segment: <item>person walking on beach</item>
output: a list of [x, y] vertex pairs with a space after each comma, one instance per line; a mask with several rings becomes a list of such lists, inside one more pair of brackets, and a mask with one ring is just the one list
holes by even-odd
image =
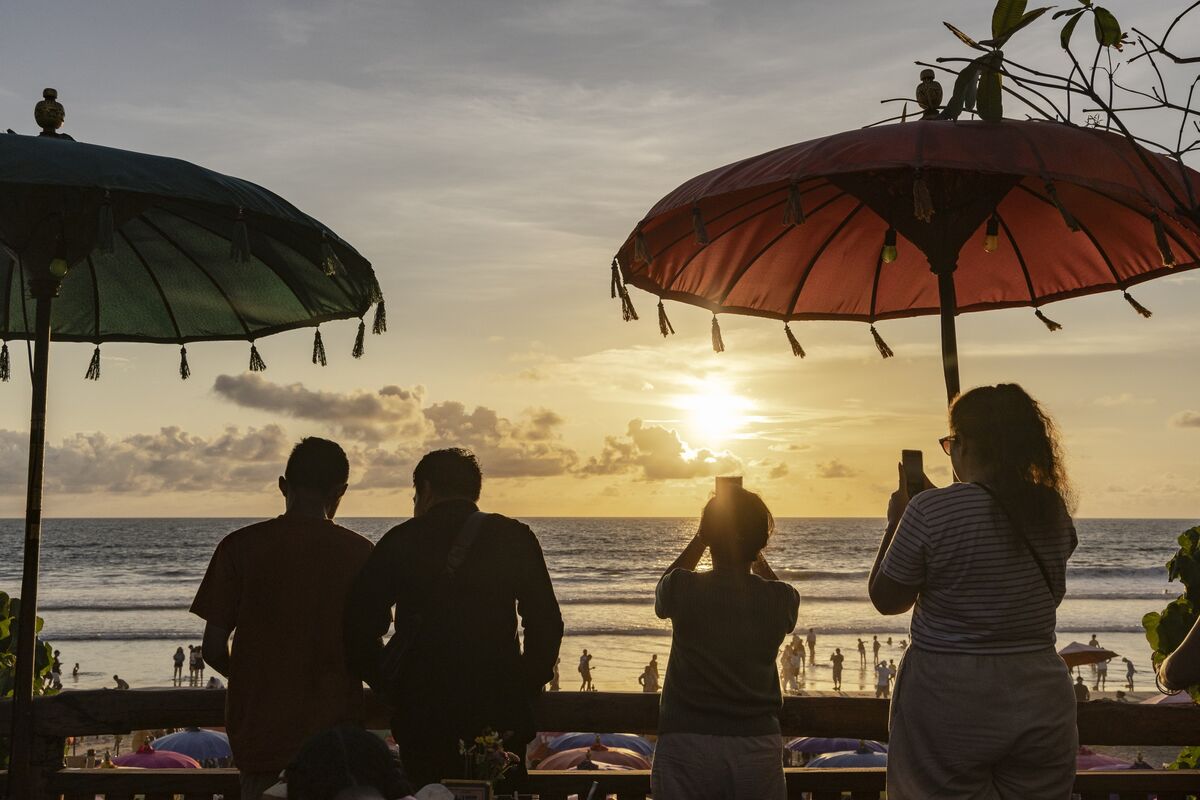
[[881, 644], [878, 639], [878, 635], [873, 635], [872, 647], [873, 655], [873, 664], [879, 664], [879, 653], [881, 648]]
[[180, 688], [183, 679], [182, 674], [183, 665], [186, 659], [182, 646], [179, 646], [175, 652], [173, 658], [174, 669], [173, 674], [173, 685]]
[[875, 664], [874, 669], [876, 674], [875, 691], [875, 698], [889, 698], [891, 673], [886, 663], [881, 661]]
[[817, 639], [814, 628], [809, 627], [806, 638], [809, 654], [809, 661], [815, 666], [815, 647]]
[[925, 479], [926, 490], [909, 498], [903, 469], [888, 508], [888, 525], [867, 585], [872, 603], [882, 614], [901, 614], [913, 608], [909, 647], [901, 664], [891, 708], [887, 790], [889, 800], [941, 797], [997, 796], [1003, 800], [1062, 800], [1070, 795], [1075, 778], [1078, 742], [1075, 694], [1055, 648], [1056, 611], [1065, 593], [1066, 563], [1078, 543], [1070, 513], [1072, 498], [1053, 422], [1021, 387], [1008, 384], [973, 389], [955, 400], [949, 414], [950, 434], [940, 441], [960, 482], [938, 490]]
[[[477, 457], [467, 449], [453, 448], [426, 453], [413, 470], [414, 516], [383, 535], [357, 581], [346, 609], [348, 654], [361, 675], [390, 702], [392, 733], [413, 784], [419, 786], [450, 777], [466, 777], [458, 742], [469, 742], [489, 728], [502, 734], [506, 750], [522, 754], [536, 733], [533, 706], [552, 676], [563, 633], [562, 617], [538, 539], [527, 525], [505, 516], [478, 511], [483, 477]], [[380, 638], [390, 627], [394, 605], [397, 635], [405, 634], [406, 650], [384, 653]], [[525, 779], [523, 762], [509, 771], [498, 792], [511, 794]], [[480, 664], [488, 667], [488, 680], [479, 680]]]
[[831, 656], [833, 679], [833, 689], [840, 692], [844, 658], [839, 648], [835, 648], [835, 653]]
[[[658, 741], [651, 776], [654, 800], [724, 800], [728, 798], [783, 800], [787, 792], [782, 765], [779, 714], [783, 702], [774, 660], [784, 639], [796, 626], [800, 596], [792, 586], [778, 580], [762, 554], [774, 525], [763, 499], [739, 486], [729, 486], [705, 506], [696, 535], [660, 578], [655, 595], [655, 615], [672, 621], [672, 647], [660, 705]], [[709, 573], [695, 571], [706, 549], [710, 550], [713, 568]]]
[[578, 691], [595, 691], [591, 674], [591, 663], [593, 656], [584, 648], [580, 657], [577, 669], [581, 676], [581, 685]]
[[1086, 702], [1090, 700], [1090, 693], [1088, 688], [1084, 683], [1083, 675], [1079, 675], [1073, 685], [1073, 689], [1076, 701], [1077, 702]]
[[650, 661], [648, 666], [653, 670], [656, 681], [660, 680], [659, 679], [659, 666], [657, 656], [657, 654], [652, 654]]
[[338, 724], [360, 722], [364, 713], [361, 681], [350, 673], [343, 652], [343, 608], [352, 583], [372, 552], [371, 541], [333, 522], [349, 478], [349, 464], [342, 447], [331, 441], [309, 436], [294, 446], [277, 485], [286, 506], [281, 516], [231, 532], [218, 543], [190, 610], [205, 621], [203, 644], [194, 650], [227, 680], [226, 725], [233, 756], [240, 771], [241, 797], [258, 797], [271, 786], [310, 735]]
[[1137, 672], [1133, 663], [1129, 658], [1126, 657], [1122, 659], [1126, 665], [1126, 682], [1129, 692], [1134, 692], [1134, 676]]
[[866, 668], [866, 649], [864, 640], [860, 637], [857, 642], [857, 647], [860, 658], [860, 667]]
[[1108, 660], [1099, 662], [1096, 666], [1096, 682], [1093, 688], [1098, 691], [1103, 691], [1105, 688], [1108, 665]]

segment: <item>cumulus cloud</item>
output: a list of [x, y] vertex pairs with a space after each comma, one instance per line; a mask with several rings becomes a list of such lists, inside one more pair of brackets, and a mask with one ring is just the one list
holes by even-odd
[[859, 471], [850, 467], [839, 460], [835, 459], [828, 462], [817, 463], [817, 477], [830, 479], [851, 478], [857, 476]]
[[789, 474], [789, 468], [787, 464], [782, 462], [779, 462], [772, 467], [768, 475], [769, 479], [777, 479], [782, 478]]
[[742, 467], [741, 461], [729, 451], [694, 450], [681, 440], [676, 431], [656, 425], [647, 425], [640, 419], [630, 420], [625, 437], [607, 436], [600, 455], [589, 459], [579, 471], [586, 475], [608, 475], [639, 470], [645, 480], [689, 479], [737, 471]]
[[1192, 410], [1185, 410], [1171, 417], [1168, 424], [1173, 427], [1184, 428], [1200, 428], [1200, 412]]

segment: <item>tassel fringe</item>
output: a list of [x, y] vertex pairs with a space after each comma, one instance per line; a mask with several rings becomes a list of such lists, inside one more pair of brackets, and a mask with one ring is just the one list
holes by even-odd
[[1164, 225], [1158, 215], [1156, 214], [1152, 216], [1153, 227], [1157, 246], [1160, 252], [1161, 260], [1164, 267], [1175, 267], [1177, 263], [1176, 257], [1171, 247], [1169, 238]]
[[375, 311], [373, 319], [372, 330], [372, 335], [380, 335], [386, 332], [387, 328], [386, 307], [384, 301], [380, 300], [376, 305]]
[[360, 323], [352, 351], [352, 357], [358, 359], [363, 356], [365, 347], [365, 331], [366, 327], [364, 321], [360, 319]]
[[106, 189], [104, 199], [99, 211], [97, 234], [97, 247], [102, 253], [111, 254], [114, 250], [114, 220], [109, 193]]
[[260, 372], [265, 371], [266, 365], [258, 351], [255, 344], [252, 342], [250, 354], [249, 369], [252, 372]]
[[803, 224], [806, 218], [802, 207], [800, 191], [797, 184], [793, 183], [789, 185], [788, 194], [783, 223], [785, 226], [790, 227]]
[[785, 323], [785, 334], [790, 345], [793, 355], [802, 359], [805, 358], [806, 354], [791, 329], [789, 324]]
[[652, 263], [652, 259], [646, 239], [639, 230], [635, 236], [634, 248], [635, 254], [635, 259], [648, 265]]
[[611, 266], [610, 291], [610, 295], [613, 300], [620, 296], [620, 291], [622, 284], [620, 269], [617, 259], [614, 256]]
[[239, 210], [234, 227], [233, 236], [230, 242], [230, 258], [237, 263], [248, 263], [251, 259], [248, 229], [245, 220], [243, 211]]
[[1045, 316], [1042, 311], [1039, 309], [1035, 311], [1035, 315], [1046, 327], [1051, 332], [1055, 332], [1061, 330], [1063, 326], [1059, 323]]
[[1071, 231], [1076, 232], [1080, 230], [1080, 226], [1077, 220], [1063, 204], [1058, 195], [1055, 187], [1051, 182], [1047, 181], [1045, 185], [1045, 189], [1050, 198], [1062, 217], [1064, 222]]
[[327, 366], [327, 361], [326, 352], [319, 328], [318, 329], [315, 331], [312, 354], [312, 364], [318, 364], [323, 367]]
[[187, 357], [186, 346], [181, 346], [180, 357], [179, 375], [181, 380], [187, 380], [191, 377], [191, 372]]
[[377, 281], [373, 279], [369, 297], [369, 302], [374, 303], [380, 303], [384, 301], [381, 289]]
[[919, 169], [914, 175], [913, 188], [914, 218], [924, 222], [931, 222], [934, 215], [934, 209], [930, 191], [922, 173]]
[[627, 288], [623, 285], [620, 290], [620, 296], [622, 308], [622, 317], [625, 322], [636, 321], [639, 319], [638, 315], [633, 305]]
[[85, 380], [99, 381], [101, 371], [100, 358], [100, 347], [96, 346], [85, 375]]
[[657, 305], [659, 329], [661, 334], [664, 338], [675, 333], [675, 331], [668, 318], [666, 312], [663, 302], [660, 300]]
[[894, 353], [882, 338], [874, 326], [872, 324], [870, 331], [874, 339], [874, 342], [882, 358], [886, 359], [894, 357]]
[[9, 350], [5, 341], [0, 349], [0, 382], [9, 382], [11, 378], [11, 368]]
[[1138, 314], [1145, 318], [1148, 318], [1152, 317], [1152, 312], [1141, 304], [1126, 291], [1123, 294], [1124, 298]]
[[715, 313], [712, 320], [711, 332], [712, 338], [712, 344], [714, 352], [721, 353], [725, 351], [725, 347], [720, 329], [718, 320]]
[[323, 239], [321, 245], [321, 251], [322, 267], [323, 271], [326, 276], [332, 277], [345, 272], [344, 266], [338, 257], [333, 247], [328, 241]]
[[709, 244], [709, 238], [699, 206], [693, 206], [692, 213], [692, 218], [696, 244], [703, 246]]

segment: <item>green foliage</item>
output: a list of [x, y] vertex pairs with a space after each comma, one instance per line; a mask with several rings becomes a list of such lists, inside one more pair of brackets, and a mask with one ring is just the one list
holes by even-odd
[[[20, 600], [0, 591], [0, 699], [12, 698], [14, 692], [15, 682], [16, 654], [19, 631]], [[33, 692], [35, 696], [57, 693], [47, 686], [53, 658], [53, 646], [38, 638], [35, 645], [34, 674]], [[6, 738], [0, 738], [0, 769], [8, 765], [8, 743]], [[35, 632], [41, 632], [44, 621], [38, 616], [35, 623]]]
[[1200, 768], [1200, 746], [1196, 747], [1188, 747], [1181, 751], [1174, 762], [1167, 766], [1170, 769], [1187, 769], [1191, 770]]
[[1060, 44], [1064, 50], [1069, 48], [1069, 44], [1079, 20], [1089, 11], [1093, 14], [1095, 37], [1099, 47], [1113, 47], [1120, 51], [1127, 42], [1127, 38], [1115, 16], [1105, 8], [1093, 5], [1092, 0], [1079, 0], [1081, 8], [1058, 11], [1053, 15], [1053, 19], [1066, 17], [1067, 21], [1060, 33]]

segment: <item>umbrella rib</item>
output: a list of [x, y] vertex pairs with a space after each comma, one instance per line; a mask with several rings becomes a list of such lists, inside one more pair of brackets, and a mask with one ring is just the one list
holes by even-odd
[[[1081, 231], [1086, 235], [1102, 258], [1107, 266], [1116, 286], [1123, 287], [1123, 282], [1106, 252], [1086, 224], [1076, 218], [1076, 222], [1079, 226]], [[1017, 187], [1048, 205], [1055, 206], [1051, 200], [1019, 183]]]
[[11, 292], [12, 281], [15, 273], [16, 261], [11, 253], [5, 253], [8, 262], [7, 269], [7, 273], [4, 280], [2, 305], [3, 315], [3, 326], [0, 330], [0, 334], [7, 336], [11, 323], [11, 310], [10, 306], [12, 297]]
[[241, 326], [247, 337], [251, 336], [250, 330], [241, 313], [232, 299], [211, 273], [173, 239], [160, 228], [148, 219], [141, 218], [144, 223], [159, 235], [197, 269], [205, 276], [225, 301]]
[[86, 259], [92, 283], [93, 306], [95, 341], [96, 345], [100, 344], [101, 317], [99, 293], [99, 289], [96, 272], [93, 260], [90, 253]]
[[[148, 263], [129, 237], [122, 229], [119, 233], [122, 239], [130, 249], [155, 287], [178, 338], [182, 341], [182, 334], [172, 307], [159, 281]], [[95, 281], [95, 274], [93, 270], [93, 278], [97, 299], [96, 317], [97, 321], [97, 335], [99, 335], [99, 316], [98, 285]], [[138, 219], [145, 224], [149, 225], [148, 221], [144, 219], [139, 215]], [[91, 260], [89, 255], [89, 265]]]
[[791, 312], [793, 311], [808, 277], [811, 273], [820, 257], [837, 236], [865, 205], [864, 201], [860, 201], [829, 235], [809, 262], [790, 301], [786, 307]]
[[1015, 255], [1022, 270], [1029, 293], [1031, 302], [1036, 304], [1037, 300], [1035, 289], [1033, 285], [1032, 279], [1025, 260], [1012, 232], [998, 209], [995, 213], [996, 217], [1004, 231], [1009, 242], [1012, 246]]
[[[1091, 187], [1082, 187], [1143, 217], [1152, 222], [1152, 216], [1139, 209], [1133, 205], [1107, 193]], [[1187, 242], [1177, 235], [1173, 229], [1164, 222], [1164, 229], [1169, 236], [1187, 252], [1193, 261], [1198, 261], [1200, 258]]]
[[876, 306], [878, 294], [878, 288], [883, 264], [882, 251], [881, 247], [877, 254], [875, 272], [873, 281], [869, 315], [872, 325], [876, 320]]

